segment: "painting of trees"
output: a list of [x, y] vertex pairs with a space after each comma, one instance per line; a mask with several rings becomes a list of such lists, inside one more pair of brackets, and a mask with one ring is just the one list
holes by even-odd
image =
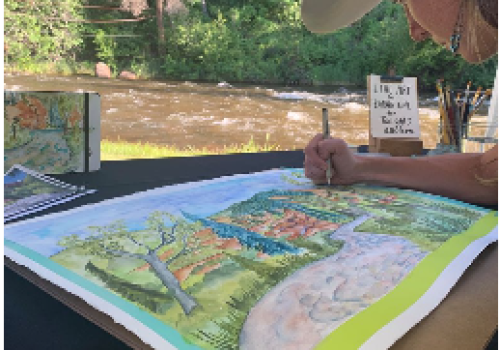
[[[102, 226], [89, 226], [90, 235], [83, 238], [75, 234], [63, 238], [58, 244], [69, 249], [77, 247], [92, 255], [103, 258], [114, 258], [118, 257], [142, 260], [148, 263], [154, 274], [171, 293], [182, 308], [187, 316], [199, 305], [194, 298], [181, 288], [180, 284], [168, 266], [197, 247], [197, 243], [191, 235], [193, 232], [190, 225], [184, 220], [178, 219], [168, 213], [156, 211], [150, 214], [145, 223], [146, 228], [142, 230], [130, 230], [123, 220], [118, 220], [108, 225]], [[177, 252], [164, 262], [158, 255], [161, 249], [167, 247], [177, 248]]]

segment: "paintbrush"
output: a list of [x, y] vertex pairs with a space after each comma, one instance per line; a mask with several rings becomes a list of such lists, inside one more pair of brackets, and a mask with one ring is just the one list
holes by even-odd
[[449, 138], [447, 132], [447, 126], [446, 119], [447, 121], [446, 112], [443, 91], [440, 78], [436, 82], [436, 86], [438, 93], [438, 105], [440, 116], [440, 129], [441, 139], [440, 141], [444, 144], [449, 144]]
[[451, 108], [451, 112], [454, 118], [455, 134], [456, 145], [459, 151], [461, 152], [462, 148], [462, 122], [460, 118], [460, 112], [458, 102], [458, 97], [454, 96], [454, 92], [450, 91]]
[[[328, 139], [330, 137], [330, 133], [328, 117], [328, 112], [327, 108], [323, 108], [322, 111], [322, 118], [323, 124], [322, 122], [323, 130], [323, 137], [324, 139]], [[329, 157], [327, 161], [327, 166], [326, 175], [329, 186], [331, 184], [332, 172], [331, 158], [329, 154]]]
[[470, 117], [472, 117], [479, 108], [487, 98], [491, 95], [492, 91], [489, 89], [485, 91], [485, 93], [479, 99], [472, 107], [472, 109], [470, 113]]
[[450, 135], [451, 140], [451, 144], [456, 145], [457, 143], [456, 134], [453, 111], [453, 107], [451, 103], [452, 98], [451, 100], [450, 92], [451, 88], [449, 84], [445, 89], [446, 108], [445, 108]]
[[461, 112], [461, 117], [463, 128], [463, 133], [465, 137], [467, 137], [468, 131], [467, 127], [469, 111], [469, 98], [471, 83], [471, 81], [468, 81], [466, 89], [464, 95], [463, 104]]
[[473, 99], [471, 103], [471, 106], [474, 107], [478, 99], [480, 94], [481, 94], [482, 87], [480, 86], [479, 85], [478, 89], [475, 94]]

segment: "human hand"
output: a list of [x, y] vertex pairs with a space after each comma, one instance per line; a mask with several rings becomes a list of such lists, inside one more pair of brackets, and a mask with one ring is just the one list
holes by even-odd
[[324, 139], [322, 134], [318, 134], [311, 140], [304, 150], [305, 156], [304, 167], [306, 177], [310, 178], [315, 184], [323, 184], [327, 183], [326, 173], [327, 167], [327, 161], [330, 156], [332, 167], [332, 173], [331, 184], [342, 185], [352, 184], [358, 181], [356, 169], [359, 163], [358, 157], [353, 154], [344, 140], [335, 138]]

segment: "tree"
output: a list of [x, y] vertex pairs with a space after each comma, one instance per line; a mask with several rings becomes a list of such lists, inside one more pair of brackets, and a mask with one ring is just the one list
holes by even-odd
[[[118, 257], [125, 257], [147, 261], [156, 276], [173, 295], [180, 305], [187, 316], [198, 306], [194, 298], [182, 289], [179, 282], [169, 268], [170, 264], [190, 251], [188, 240], [189, 234], [180, 234], [175, 230], [181, 227], [181, 231], [186, 231], [186, 222], [179, 222], [172, 215], [162, 212], [153, 212], [146, 221], [146, 230], [136, 231], [129, 231], [124, 222], [120, 220], [106, 226], [89, 226], [91, 233], [87, 238], [82, 238], [75, 234], [63, 238], [58, 244], [64, 247], [71, 248], [77, 247], [93, 255], [107, 258]], [[178, 244], [180, 237], [181, 249], [166, 261], [161, 261], [157, 253], [162, 247]], [[174, 224], [170, 227], [166, 227], [165, 218]]]
[[158, 56], [160, 57], [161, 55], [165, 53], [165, 32], [163, 20], [163, 1], [165, 0], [156, 0], [156, 18], [157, 22], [158, 42]]
[[60, 0], [55, 3], [51, 0], [24, 1], [6, 0], [4, 6], [5, 16], [4, 33], [5, 43], [8, 48], [7, 57], [9, 61], [21, 66], [26, 66], [34, 62], [55, 62], [63, 58], [71, 57], [74, 52], [78, 49], [81, 42], [79, 21], [81, 17], [80, 4], [78, 0]]
[[15, 141], [16, 137], [16, 128], [18, 127], [20, 120], [21, 119], [17, 116], [13, 118], [13, 121], [11, 125], [12, 135], [12, 137]]

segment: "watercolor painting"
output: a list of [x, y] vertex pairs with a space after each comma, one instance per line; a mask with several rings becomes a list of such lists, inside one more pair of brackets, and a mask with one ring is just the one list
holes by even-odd
[[4, 176], [4, 222], [8, 221], [21, 216], [53, 206], [64, 201], [78, 197], [82, 195], [96, 192], [92, 190], [67, 184], [47, 176], [43, 175], [17, 164], [16, 163]]
[[74, 293], [96, 305], [93, 298], [106, 301], [110, 306], [99, 308], [119, 320], [122, 314], [133, 315], [134, 321], [122, 320], [122, 324], [155, 348], [202, 349], [313, 349], [341, 331], [343, 326], [362, 316], [371, 306], [390, 295], [428, 256], [439, 253], [441, 247], [454, 243], [453, 238], [469, 231], [479, 222], [488, 220], [488, 229], [482, 229], [479, 235], [488, 235], [497, 225], [487, 210], [447, 199], [411, 191], [364, 186], [316, 187], [305, 180], [301, 169], [286, 169], [224, 178], [157, 189], [5, 227], [6, 255], [20, 261], [36, 262], [30, 269], [49, 269], [75, 285]]
[[65, 186], [61, 186], [61, 184], [53, 182], [46, 178], [38, 175], [21, 166], [15, 165], [4, 175], [4, 216], [10, 216], [22, 211], [25, 211], [34, 206], [42, 204], [49, 201], [54, 201], [70, 194], [75, 191], [75, 187]]
[[20, 164], [42, 173], [63, 173], [75, 171], [82, 171], [84, 166], [85, 142], [84, 120], [85, 114], [85, 94], [81, 93], [59, 92], [34, 92], [4, 91], [4, 172], [9, 169], [15, 164]]

